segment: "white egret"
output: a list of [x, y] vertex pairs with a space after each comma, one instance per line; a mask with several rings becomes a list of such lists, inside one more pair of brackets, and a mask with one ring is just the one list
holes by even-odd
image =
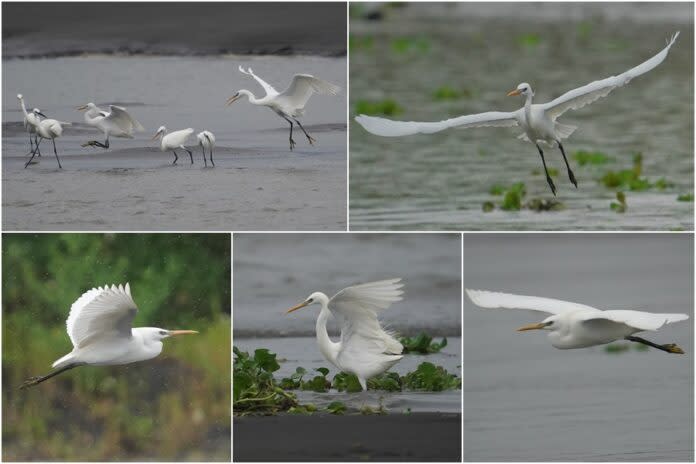
[[[377, 314], [401, 299], [403, 284], [399, 283], [401, 279], [392, 279], [351, 286], [340, 291], [330, 299], [324, 293], [318, 292], [313, 293], [303, 302], [289, 309], [289, 313], [309, 305], [317, 303], [322, 306], [316, 322], [316, 336], [320, 351], [326, 359], [342, 371], [356, 375], [363, 390], [367, 390], [367, 379], [383, 373], [399, 361], [402, 357], [403, 346], [392, 334], [381, 327]], [[334, 315], [339, 324], [341, 333], [339, 342], [332, 342], [325, 327], [330, 314]]]
[[33, 377], [24, 382], [20, 388], [25, 388], [40, 383], [65, 371], [83, 365], [121, 365], [156, 358], [162, 351], [162, 340], [170, 336], [199, 333], [191, 330], [169, 330], [152, 327], [133, 328], [132, 323], [137, 313], [138, 309], [131, 295], [129, 284], [124, 285], [94, 288], [86, 292], [72, 304], [66, 323], [68, 335], [73, 345], [72, 351], [54, 362], [52, 366], [55, 370], [46, 375]]
[[[30, 153], [34, 151], [34, 144], [38, 145], [37, 126], [41, 121], [41, 117], [46, 118], [46, 115], [41, 112], [38, 108], [34, 108], [31, 112], [27, 112], [22, 94], [18, 94], [17, 97], [20, 103], [21, 108], [24, 115], [23, 124], [29, 135], [30, 145]], [[40, 150], [37, 155], [41, 156]], [[32, 135], [35, 138], [32, 140]]]
[[125, 108], [113, 105], [109, 105], [109, 112], [104, 111], [91, 102], [76, 109], [84, 112], [84, 119], [87, 124], [95, 127], [104, 133], [105, 139], [104, 143], [96, 141], [89, 141], [81, 145], [82, 147], [95, 146], [107, 149], [109, 148], [109, 137], [112, 136], [122, 138], [133, 138], [133, 131], [144, 131], [144, 127], [127, 112]]
[[623, 339], [644, 344], [669, 353], [684, 354], [683, 350], [675, 344], [660, 345], [632, 335], [644, 331], [655, 331], [665, 325], [689, 319], [689, 315], [678, 313], [654, 313], [631, 310], [600, 310], [586, 305], [548, 298], [466, 289], [467, 294], [473, 303], [482, 308], [523, 309], [552, 314], [540, 322], [517, 328], [518, 332], [538, 329], [550, 331], [548, 337], [554, 347], [560, 349], [574, 349], [604, 344]]
[[39, 149], [39, 145], [42, 139], [51, 139], [53, 144], [54, 152], [59, 168], [62, 168], [57, 152], [55, 141], [55, 139], [61, 137], [63, 130], [63, 125], [70, 125], [72, 123], [60, 121], [53, 119], [43, 119], [36, 127], [37, 134], [40, 138], [37, 142], [29, 160], [25, 163], [25, 168], [30, 164]]
[[197, 138], [202, 149], [205, 167], [207, 164], [205, 151], [207, 147], [210, 152], [210, 160], [213, 166], [215, 166], [213, 159], [213, 149], [215, 146], [215, 137], [213, 133], [209, 131], [205, 130], [197, 134]]
[[269, 84], [256, 75], [249, 67], [246, 71], [239, 65], [239, 71], [254, 78], [263, 88], [267, 94], [258, 100], [249, 90], [243, 89], [238, 91], [227, 100], [227, 106], [246, 95], [251, 104], [268, 107], [290, 124], [290, 132], [289, 139], [291, 151], [296, 144], [292, 137], [293, 127], [293, 121], [298, 125], [307, 137], [308, 142], [312, 145], [316, 140], [309, 135], [297, 118], [304, 114], [304, 107], [311, 96], [315, 93], [336, 96], [340, 91], [340, 87], [307, 74], [295, 74], [291, 83], [283, 92], [278, 92]]
[[175, 150], [176, 148], [180, 148], [188, 152], [191, 160], [191, 164], [193, 164], [193, 159], [192, 152], [185, 146], [189, 138], [194, 132], [194, 128], [189, 128], [168, 133], [166, 126], [161, 126], [152, 138], [154, 140], [161, 136], [161, 143], [160, 147], [162, 152], [171, 150], [175, 157], [172, 164], [175, 165], [178, 159], [178, 156]]
[[556, 119], [568, 110], [581, 108], [607, 95], [613, 90], [629, 83], [632, 79], [649, 71], [662, 63], [679, 34], [677, 31], [671, 38], [663, 50], [645, 62], [621, 74], [603, 79], [569, 91], [547, 103], [539, 104], [531, 104], [534, 93], [530, 85], [526, 83], [519, 84], [516, 89], [509, 92], [508, 96], [522, 95], [526, 98], [524, 107], [512, 112], [489, 112], [463, 116], [437, 122], [414, 122], [394, 121], [382, 118], [363, 115], [356, 116], [356, 121], [370, 133], [381, 136], [392, 137], [423, 133], [430, 134], [454, 127], [465, 128], [489, 126], [520, 126], [524, 131], [518, 138], [535, 144], [541, 156], [548, 184], [555, 196], [556, 188], [547, 170], [543, 152], [539, 142], [551, 147], [558, 146], [563, 156], [570, 181], [577, 187], [577, 182], [568, 162], [561, 140], [567, 138], [576, 130], [576, 126], [560, 124]]

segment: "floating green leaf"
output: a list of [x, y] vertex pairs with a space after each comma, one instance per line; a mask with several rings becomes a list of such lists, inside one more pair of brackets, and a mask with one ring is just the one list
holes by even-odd
[[400, 343], [404, 346], [403, 354], [413, 353], [426, 354], [437, 353], [447, 346], [447, 339], [443, 338], [439, 343], [433, 341], [433, 338], [425, 333], [421, 332], [416, 337], [403, 337], [399, 338]]

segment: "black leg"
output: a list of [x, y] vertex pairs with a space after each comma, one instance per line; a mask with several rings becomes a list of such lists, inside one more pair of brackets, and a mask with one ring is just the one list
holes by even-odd
[[26, 169], [28, 166], [32, 161], [38, 150], [38, 143], [37, 143], [34, 150], [32, 151], [30, 159], [26, 162], [24, 168]]
[[670, 353], [680, 354], [684, 354], [683, 350], [675, 344], [671, 344], [659, 345], [655, 343], [649, 341], [640, 337], [630, 336], [626, 336], [625, 339], [631, 341], [644, 344], [663, 351]]
[[173, 163], [171, 164], [176, 165], [177, 159], [178, 161], [178, 156], [175, 150], [172, 150], [173, 153], [175, 158], [174, 159]]
[[292, 135], [293, 131], [293, 122], [289, 119], [287, 117], [283, 116], [283, 117], [290, 125], [290, 133], [289, 138], [290, 146], [291, 152], [296, 144], [293, 139]]
[[294, 120], [299, 126], [306, 136], [311, 146], [312, 145], [316, 140], [311, 137], [306, 131], [299, 121], [298, 119], [293, 118]]
[[203, 155], [204, 163], [205, 167], [207, 167], [207, 162], [205, 153], [205, 149], [203, 145], [201, 144], [202, 151]]
[[41, 157], [41, 153], [39, 148], [39, 144], [42, 139], [39, 139], [38, 135], [35, 135], [35, 145], [37, 152], [38, 156]]
[[49, 379], [61, 373], [71, 369], [78, 366], [83, 364], [76, 363], [78, 364], [74, 364], [68, 365], [51, 372], [44, 376], [38, 376], [28, 379], [24, 382], [22, 384], [19, 388], [24, 389], [28, 387], [36, 385]]
[[58, 163], [59, 168], [62, 169], [62, 168], [59, 157], [58, 158], [57, 151], [55, 143], [55, 139], [52, 139], [54, 149], [54, 153]]
[[215, 166], [213, 159], [213, 149], [211, 146], [210, 153], [210, 159], [213, 166]]
[[547, 180], [547, 182], [553, 193], [555, 197], [556, 195], [556, 189], [554, 184], [548, 172], [545, 162], [545, 160], [543, 152], [537, 143], [536, 145], [541, 157], [545, 173]]
[[191, 151], [184, 147], [184, 149], [187, 153], [188, 151], [189, 157], [190, 155], [191, 164], [194, 164], [192, 153]]
[[109, 148], [108, 142], [108, 138], [105, 144], [98, 141], [89, 141], [81, 145], [82, 147], [93, 146], [94, 146], [106, 149]]
[[577, 189], [577, 182], [573, 173], [570, 167], [563, 147], [560, 141], [557, 141], [558, 144], [563, 156], [567, 169], [568, 175], [570, 180], [574, 185]]

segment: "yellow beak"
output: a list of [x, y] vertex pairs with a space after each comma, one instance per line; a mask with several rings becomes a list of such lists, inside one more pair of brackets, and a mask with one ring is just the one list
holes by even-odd
[[170, 336], [180, 335], [189, 334], [195, 334], [199, 333], [198, 331], [190, 330], [173, 330], [169, 331], [169, 333]]
[[544, 323], [536, 323], [532, 324], [529, 324], [516, 329], [519, 333], [519, 331], [524, 331], [542, 329], [544, 328], [548, 325]]
[[76, 108], [76, 109], [80, 111], [83, 111], [87, 109], [87, 105], [83, 105]]
[[153, 140], [154, 140], [158, 138], [160, 134], [160, 132], [158, 132], [150, 139]]
[[305, 301], [305, 302], [299, 304], [287, 310], [286, 314], [297, 310], [309, 305], [309, 302]]
[[240, 98], [240, 95], [236, 95], [229, 98], [228, 99], [226, 103], [227, 106], [231, 105], [233, 103]]
[[514, 89], [507, 93], [507, 96], [515, 96], [520, 95], [521, 92], [517, 89]]

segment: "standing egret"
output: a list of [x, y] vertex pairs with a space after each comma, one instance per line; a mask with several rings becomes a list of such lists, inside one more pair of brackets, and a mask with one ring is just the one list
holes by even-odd
[[207, 166], [206, 156], [205, 153], [205, 149], [208, 148], [210, 152], [210, 159], [213, 166], [215, 166], [213, 159], [213, 149], [215, 146], [215, 137], [213, 133], [209, 131], [205, 130], [197, 134], [197, 138], [202, 149], [204, 162], [205, 166]]
[[30, 158], [25, 165], [25, 169], [31, 162], [39, 149], [39, 145], [42, 139], [51, 139], [53, 144], [54, 152], [59, 168], [62, 169], [59, 157], [58, 158], [55, 139], [61, 137], [63, 130], [63, 125], [71, 125], [71, 123], [67, 122], [58, 121], [54, 119], [43, 119], [36, 127], [36, 131], [40, 139], [38, 140]]
[[168, 133], [165, 126], [161, 126], [152, 138], [154, 140], [161, 136], [161, 151], [166, 151], [171, 150], [173, 153], [175, 158], [172, 164], [176, 165], [178, 158], [175, 148], [180, 148], [186, 151], [190, 156], [191, 160], [191, 164], [193, 164], [193, 158], [192, 153], [185, 145], [189, 137], [193, 134], [194, 130], [193, 128], [189, 128]]
[[228, 106], [243, 96], [247, 96], [251, 104], [268, 107], [290, 124], [290, 131], [289, 138], [291, 151], [296, 144], [292, 137], [293, 127], [293, 120], [299, 126], [306, 136], [311, 146], [316, 140], [309, 135], [297, 118], [304, 114], [304, 107], [313, 93], [323, 94], [335, 96], [339, 93], [340, 87], [307, 74], [295, 74], [288, 88], [279, 93], [269, 84], [256, 75], [249, 67], [246, 71], [239, 65], [239, 71], [254, 78], [263, 88], [267, 94], [258, 100], [250, 91], [243, 89], [238, 91], [226, 101]]
[[688, 319], [689, 315], [678, 313], [653, 313], [630, 310], [609, 310], [603, 311], [586, 305], [548, 298], [466, 289], [467, 294], [473, 303], [482, 308], [523, 309], [552, 314], [539, 323], [529, 324], [517, 329], [518, 332], [538, 329], [550, 331], [548, 337], [554, 347], [560, 349], [575, 349], [604, 344], [623, 339], [644, 344], [669, 353], [684, 354], [683, 350], [675, 344], [660, 345], [632, 335], [644, 331], [654, 331], [666, 325]]
[[518, 138], [535, 144], [540, 155], [550, 189], [556, 196], [556, 188], [548, 172], [540, 142], [551, 147], [558, 146], [564, 159], [570, 181], [577, 187], [577, 182], [568, 162], [561, 140], [567, 138], [576, 130], [576, 126], [560, 124], [556, 119], [568, 110], [581, 108], [607, 95], [613, 90], [629, 83], [632, 79], [649, 71], [662, 63], [679, 34], [677, 31], [671, 38], [663, 50], [645, 62], [621, 74], [603, 79], [572, 90], [547, 103], [539, 104], [531, 104], [534, 93], [530, 85], [526, 83], [519, 84], [516, 89], [509, 92], [508, 96], [525, 96], [525, 107], [512, 112], [489, 112], [463, 116], [437, 122], [414, 122], [394, 121], [382, 118], [360, 115], [355, 118], [360, 125], [372, 134], [389, 137], [402, 136], [421, 133], [430, 134], [454, 127], [467, 128], [489, 126], [520, 126], [524, 132]]
[[[324, 293], [318, 292], [313, 293], [303, 302], [289, 309], [287, 314], [309, 305], [318, 303], [322, 306], [316, 322], [316, 336], [320, 351], [326, 359], [342, 371], [356, 375], [363, 390], [367, 390], [367, 379], [383, 373], [399, 361], [402, 357], [403, 346], [392, 334], [381, 327], [378, 318], [378, 312], [387, 308], [393, 303], [401, 300], [403, 284], [399, 283], [401, 279], [391, 279], [347, 287], [340, 291], [330, 299]], [[331, 313], [338, 321], [341, 333], [339, 342], [333, 342], [328, 335], [326, 324]]]
[[66, 323], [68, 335], [73, 345], [72, 351], [54, 362], [52, 366], [55, 370], [44, 376], [31, 377], [19, 387], [24, 388], [38, 384], [65, 371], [83, 365], [121, 365], [155, 358], [162, 352], [162, 340], [170, 336], [199, 333], [191, 330], [169, 330], [152, 327], [133, 328], [132, 323], [137, 313], [138, 309], [131, 296], [128, 282], [125, 287], [112, 285], [89, 290], [73, 303]]
[[76, 108], [81, 111], [85, 111], [84, 115], [84, 119], [87, 124], [95, 127], [104, 133], [105, 139], [104, 143], [96, 141], [89, 141], [81, 145], [82, 147], [95, 146], [107, 149], [109, 148], [109, 136], [124, 138], [133, 138], [133, 131], [144, 131], [144, 127], [127, 112], [126, 109], [118, 106], [109, 105], [109, 112], [104, 111], [91, 102]]
[[[38, 145], [37, 125], [41, 122], [41, 117], [46, 118], [46, 115], [41, 112], [38, 108], [34, 108], [31, 112], [27, 112], [22, 94], [18, 94], [17, 97], [20, 103], [21, 109], [24, 115], [23, 122], [26, 129], [29, 135], [30, 145], [30, 153], [34, 151], [34, 144]], [[40, 150], [37, 155], [41, 156]], [[32, 140], [32, 135], [35, 138]]]

